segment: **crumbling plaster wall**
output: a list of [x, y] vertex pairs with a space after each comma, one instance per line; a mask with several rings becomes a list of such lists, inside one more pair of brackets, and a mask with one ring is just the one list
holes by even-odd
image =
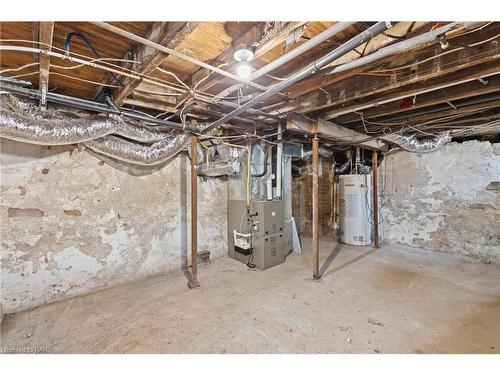
[[385, 195], [382, 210], [384, 220], [385, 240], [392, 242], [439, 251], [462, 254], [486, 261], [500, 262], [500, 193], [498, 186], [500, 179], [500, 144], [492, 144], [488, 142], [468, 141], [463, 143], [449, 143], [435, 152], [420, 154], [399, 151], [387, 155], [380, 168], [380, 190]]
[[[138, 167], [103, 159], [74, 147], [43, 147], [0, 139], [1, 155], [1, 301], [4, 313], [10, 313], [127, 282], [175, 270], [182, 270], [186, 263], [186, 255], [189, 248], [190, 186], [189, 159], [181, 154], [162, 168]], [[227, 254], [226, 226], [227, 182], [219, 179], [203, 179], [199, 178], [199, 250], [210, 250], [212, 258]]]

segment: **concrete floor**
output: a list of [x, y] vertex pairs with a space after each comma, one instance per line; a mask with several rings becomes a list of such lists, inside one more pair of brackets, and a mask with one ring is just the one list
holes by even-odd
[[[199, 269], [200, 289], [188, 290], [184, 276], [162, 276], [41, 307], [29, 311], [7, 316], [1, 327], [1, 347], [50, 347], [52, 352], [77, 353], [500, 353], [500, 268], [496, 265], [470, 263], [448, 255], [408, 248], [386, 245], [377, 251], [368, 247], [352, 247], [322, 240], [322, 262], [326, 262], [323, 279], [318, 282], [311, 280], [311, 253], [289, 256], [286, 263], [263, 272], [252, 270], [228, 258], [218, 259]], [[310, 250], [310, 240], [303, 239], [303, 247]]]

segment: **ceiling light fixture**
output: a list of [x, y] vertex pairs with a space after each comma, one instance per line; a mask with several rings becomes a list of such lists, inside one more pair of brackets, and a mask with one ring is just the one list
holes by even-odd
[[236, 69], [236, 73], [239, 77], [243, 79], [248, 80], [251, 75], [253, 70], [251, 66], [248, 62], [254, 58], [254, 49], [246, 44], [240, 44], [236, 46], [233, 57], [239, 63]]
[[241, 62], [247, 62], [251, 61], [254, 57], [254, 48], [251, 47], [246, 44], [240, 44], [235, 47], [235, 50], [233, 56], [236, 61]]

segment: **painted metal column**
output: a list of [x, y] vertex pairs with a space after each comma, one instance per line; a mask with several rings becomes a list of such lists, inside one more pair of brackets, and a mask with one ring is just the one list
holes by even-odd
[[[188, 283], [189, 288], [199, 287], [200, 285], [197, 279], [197, 265], [198, 261], [197, 242], [197, 212], [198, 204], [197, 200], [198, 196], [197, 175], [197, 165], [198, 161], [197, 152], [197, 136], [193, 135], [191, 137], [191, 210], [191, 252], [190, 279]], [[196, 126], [196, 123], [192, 123], [193, 126]]]
[[373, 224], [373, 237], [374, 235], [373, 243], [375, 248], [380, 248], [379, 239], [379, 221], [378, 198], [378, 167], [377, 169], [378, 161], [378, 154], [375, 150], [372, 155], [372, 202]]
[[313, 222], [312, 229], [313, 235], [312, 242], [313, 264], [313, 280], [320, 280], [319, 269], [319, 188], [318, 165], [318, 137], [315, 133], [312, 142], [312, 177], [313, 175], [312, 184], [312, 200]]

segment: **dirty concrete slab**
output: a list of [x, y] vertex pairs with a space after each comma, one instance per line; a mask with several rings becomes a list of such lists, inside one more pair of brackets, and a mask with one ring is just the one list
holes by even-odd
[[322, 280], [318, 282], [311, 280], [311, 266], [310, 239], [302, 239], [305, 254], [288, 256], [286, 263], [262, 272], [253, 270], [229, 258], [221, 258], [199, 269], [201, 288], [189, 290], [184, 277], [156, 277], [7, 316], [1, 326], [2, 348], [45, 346], [57, 353], [460, 353], [500, 353], [500, 269], [498, 265], [476, 263], [449, 255], [405, 247], [386, 245], [379, 249], [341, 245], [329, 240], [321, 239], [322, 264], [327, 261]]

